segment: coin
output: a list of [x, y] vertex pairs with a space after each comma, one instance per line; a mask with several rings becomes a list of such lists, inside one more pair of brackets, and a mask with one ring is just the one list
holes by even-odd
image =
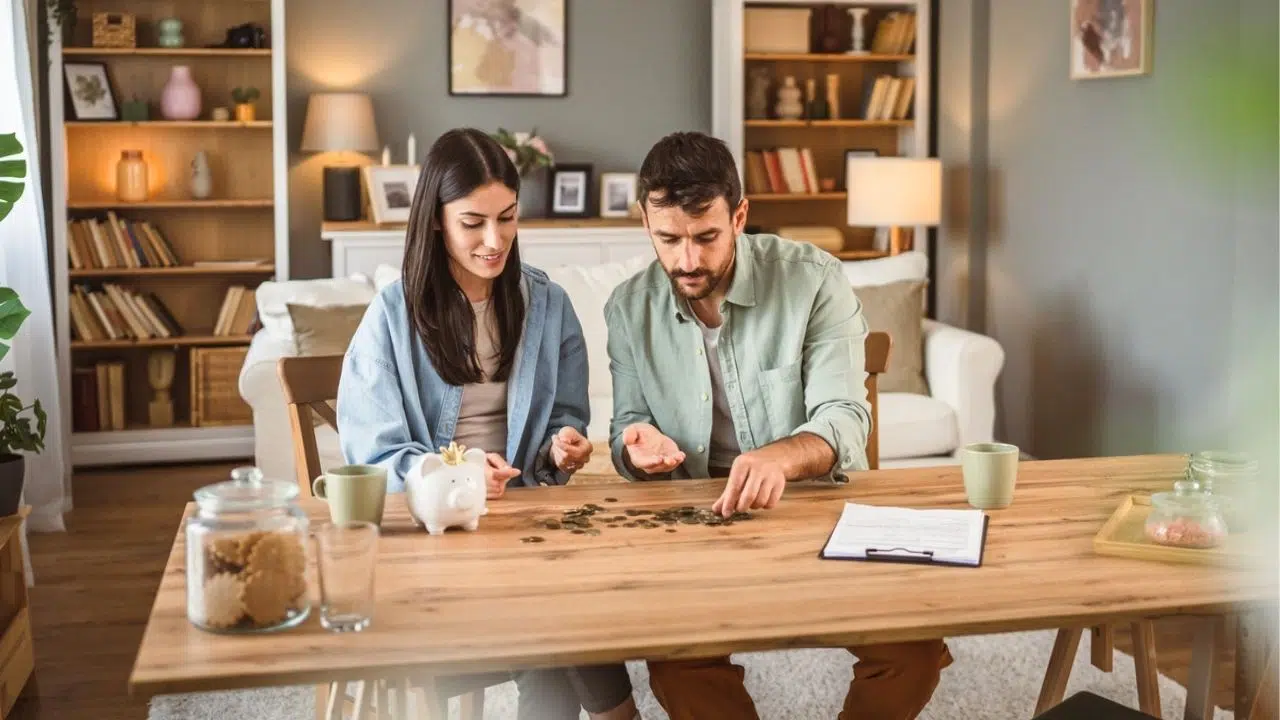
[[527, 537], [521, 538], [521, 541], [525, 543], [539, 543], [544, 542], [544, 538], [537, 536], [531, 536]]
[[667, 528], [666, 531], [668, 533], [674, 533], [678, 531], [674, 528]]
[[587, 530], [582, 529], [578, 528], [576, 528], [571, 531], [573, 535], [574, 534], [586, 534]]
[[615, 503], [613, 502], [618, 502], [618, 499], [613, 497], [607, 497], [603, 499], [606, 502]]

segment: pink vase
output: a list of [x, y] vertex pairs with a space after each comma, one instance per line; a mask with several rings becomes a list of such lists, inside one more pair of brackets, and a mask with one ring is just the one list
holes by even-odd
[[189, 67], [184, 65], [173, 66], [169, 79], [163, 89], [161, 99], [161, 114], [168, 120], [192, 120], [199, 117], [201, 109], [201, 91], [192, 78]]

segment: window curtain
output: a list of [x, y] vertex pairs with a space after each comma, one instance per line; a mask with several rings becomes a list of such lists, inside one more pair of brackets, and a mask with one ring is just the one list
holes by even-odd
[[0, 364], [0, 370], [15, 371], [18, 383], [13, 390], [26, 404], [38, 398], [48, 415], [44, 452], [25, 455], [25, 485], [23, 502], [32, 508], [26, 527], [35, 532], [64, 531], [63, 512], [69, 504], [69, 453], [59, 398], [58, 360], [55, 348], [54, 318], [47, 251], [51, 238], [45, 226], [36, 114], [38, 77], [33, 73], [31, 27], [26, 0], [0, 0], [0, 134], [15, 133], [24, 150], [22, 155], [28, 166], [24, 193], [0, 225], [0, 286], [12, 288], [31, 313], [12, 342], [10, 350]]

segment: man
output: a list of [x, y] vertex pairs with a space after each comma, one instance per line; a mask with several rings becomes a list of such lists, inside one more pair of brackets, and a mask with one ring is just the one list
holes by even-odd
[[[865, 448], [871, 421], [865, 386], [864, 342], [869, 328], [838, 260], [813, 246], [768, 235], [743, 235], [748, 209], [731, 154], [721, 141], [699, 133], [673, 133], [657, 143], [644, 160], [637, 181], [644, 224], [654, 243], [658, 262], [616, 287], [605, 306], [614, 406], [611, 428], [612, 459], [618, 471], [632, 480], [725, 477], [727, 483], [712, 509], [723, 515], [778, 505], [789, 481], [818, 478], [842, 479], [845, 472], [867, 468]], [[858, 659], [840, 720], [915, 718], [928, 701], [951, 657], [942, 640], [848, 648]], [[743, 682], [744, 668], [721, 658], [649, 663], [652, 691], [673, 720], [758, 718]]]

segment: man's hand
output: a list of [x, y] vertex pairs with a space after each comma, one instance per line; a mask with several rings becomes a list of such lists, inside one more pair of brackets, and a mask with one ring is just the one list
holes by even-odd
[[593, 449], [592, 443], [577, 430], [571, 426], [564, 426], [553, 438], [550, 452], [551, 458], [556, 467], [563, 472], [572, 473], [581, 468], [589, 459]]
[[628, 460], [635, 469], [650, 475], [668, 472], [679, 466], [685, 460], [685, 453], [681, 451], [672, 439], [664, 435], [649, 423], [636, 423], [625, 428], [623, 432], [624, 449]]
[[486, 485], [486, 499], [498, 499], [504, 497], [507, 482], [520, 474], [520, 470], [511, 466], [499, 455], [495, 453], [487, 453], [485, 473]]
[[752, 451], [739, 455], [733, 462], [727, 482], [722, 494], [712, 506], [713, 511], [725, 517], [731, 516], [734, 512], [774, 507], [782, 496], [787, 480], [783, 465], [766, 452]]

